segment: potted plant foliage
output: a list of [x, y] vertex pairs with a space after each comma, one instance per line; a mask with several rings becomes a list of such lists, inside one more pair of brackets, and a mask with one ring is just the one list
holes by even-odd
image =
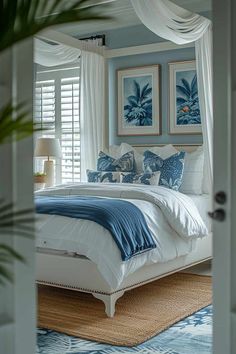
[[41, 172], [37, 172], [35, 173], [34, 174], [34, 183], [44, 184], [46, 181], [46, 174]]
[[41, 172], [38, 172], [34, 173], [34, 189], [35, 191], [41, 189], [43, 189], [45, 187], [46, 179], [46, 174]]

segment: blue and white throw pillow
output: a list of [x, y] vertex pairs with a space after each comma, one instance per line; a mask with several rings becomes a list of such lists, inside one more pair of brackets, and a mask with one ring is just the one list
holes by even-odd
[[159, 184], [160, 185], [167, 187], [174, 190], [178, 191], [181, 185], [183, 176], [184, 164], [185, 152], [179, 152], [173, 155], [166, 159], [162, 159], [160, 156], [148, 150], [144, 152], [143, 166], [144, 172], [152, 172], [159, 171], [161, 172]]
[[114, 158], [108, 155], [101, 151], [100, 150], [99, 156], [97, 160], [97, 170], [100, 171], [115, 171], [134, 172], [135, 170], [135, 165], [134, 152], [132, 151], [126, 153], [120, 157], [118, 158]]
[[124, 183], [140, 184], [151, 185], [157, 185], [159, 184], [160, 176], [160, 172], [153, 172], [149, 173], [150, 172], [146, 173], [139, 174], [133, 173], [121, 173], [121, 182]]
[[87, 170], [87, 180], [88, 182], [97, 183], [120, 183], [120, 172], [109, 172], [111, 171], [106, 172], [101, 171]]

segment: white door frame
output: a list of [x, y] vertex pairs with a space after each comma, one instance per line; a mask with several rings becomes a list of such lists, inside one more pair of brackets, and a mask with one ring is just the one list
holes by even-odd
[[[35, 294], [35, 247], [33, 238], [23, 238], [16, 235], [12, 236], [0, 234], [0, 241], [13, 247], [25, 258], [25, 264], [19, 262], [15, 262], [12, 268], [14, 276], [14, 282], [5, 286], [0, 286], [0, 353], [9, 354], [31, 354], [35, 353], [36, 337]], [[34, 209], [33, 194], [33, 136], [18, 142], [13, 142], [0, 146], [0, 198], [4, 198], [7, 203], [14, 203], [15, 210]], [[32, 108], [33, 100], [33, 39], [28, 39], [0, 54], [0, 107], [9, 102], [15, 105], [21, 102], [27, 102], [27, 110], [33, 120], [33, 112]]]
[[220, 191], [226, 192], [227, 199], [226, 204], [222, 205], [215, 202], [215, 208], [222, 208], [226, 214], [226, 218], [224, 222], [214, 221], [213, 226], [214, 241], [213, 246], [214, 257], [213, 264], [213, 303], [214, 307], [213, 326], [213, 354], [236, 354], [236, 254], [236, 213], [236, 142], [235, 138], [236, 130], [236, 120], [231, 118], [235, 117], [236, 109], [236, 90], [236, 86], [236, 56], [235, 49], [236, 33], [235, 29], [236, 13], [236, 5], [235, 0], [213, 0], [213, 50], [214, 72], [214, 120], [215, 124], [214, 135], [214, 195]]

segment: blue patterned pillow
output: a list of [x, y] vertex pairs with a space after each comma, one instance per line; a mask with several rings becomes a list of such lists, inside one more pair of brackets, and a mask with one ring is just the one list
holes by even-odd
[[101, 171], [87, 170], [87, 180], [88, 182], [99, 183], [120, 183], [120, 172], [113, 172], [107, 171], [109, 172]]
[[126, 153], [119, 158], [116, 159], [108, 155], [101, 151], [98, 158], [97, 163], [97, 170], [100, 171], [115, 171], [134, 172], [135, 170], [135, 165], [134, 152], [132, 151]]
[[159, 185], [161, 185], [177, 191], [178, 191], [181, 185], [182, 181], [184, 166], [184, 162], [185, 152], [180, 152], [173, 155], [166, 159], [163, 159], [158, 155], [148, 150], [144, 152], [143, 166], [144, 172], [152, 172], [159, 171], [161, 172]]
[[144, 173], [140, 174], [132, 173], [121, 173], [121, 182], [124, 183], [140, 184], [151, 185], [157, 185], [159, 184], [160, 176], [160, 172], [153, 172], [151, 173]]

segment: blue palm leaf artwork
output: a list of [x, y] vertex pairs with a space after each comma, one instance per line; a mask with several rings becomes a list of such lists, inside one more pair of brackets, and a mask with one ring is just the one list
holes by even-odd
[[177, 125], [192, 125], [201, 124], [201, 117], [200, 113], [198, 91], [196, 70], [189, 70], [187, 71], [180, 71], [176, 73], [176, 122]]
[[123, 109], [124, 125], [127, 126], [152, 126], [153, 122], [152, 111], [152, 75], [144, 75], [139, 77], [130, 77], [124, 78], [124, 105]]

